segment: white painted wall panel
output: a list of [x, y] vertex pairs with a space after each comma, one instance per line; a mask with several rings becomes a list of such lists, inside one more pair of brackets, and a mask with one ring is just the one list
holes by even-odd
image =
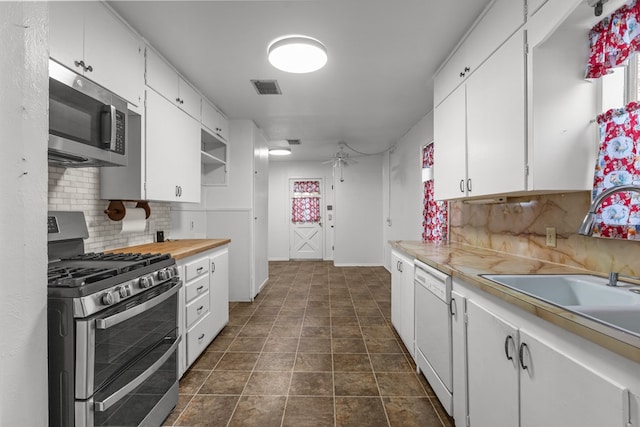
[[45, 228], [47, 207], [47, 168], [46, 151], [48, 135], [48, 5], [43, 2], [0, 2], [0, 50], [2, 57], [0, 64], [0, 96], [3, 101], [0, 106], [0, 150], [3, 166], [0, 170], [0, 193], [3, 197], [0, 212], [0, 266], [3, 276], [0, 292], [0, 323], [2, 330], [0, 337], [0, 426], [44, 426], [48, 424], [47, 399], [47, 306], [46, 275], [47, 253]]
[[[384, 177], [384, 214], [383, 218], [384, 264], [388, 270], [390, 267], [391, 252], [387, 241], [392, 240], [420, 240], [422, 231], [422, 211], [423, 185], [421, 179], [421, 147], [433, 140], [433, 111], [420, 120], [398, 143], [396, 147], [391, 153], [386, 155], [383, 161]], [[388, 217], [391, 221], [390, 225], [385, 221]]]

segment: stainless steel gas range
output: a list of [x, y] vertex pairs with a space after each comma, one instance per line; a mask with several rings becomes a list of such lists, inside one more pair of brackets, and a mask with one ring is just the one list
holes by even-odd
[[182, 286], [173, 257], [167, 254], [126, 254], [84, 253], [84, 238], [89, 237], [83, 212], [48, 212], [48, 352], [49, 374], [49, 426], [159, 426], [175, 406], [178, 398], [178, 345], [181, 339], [178, 327], [178, 290]]

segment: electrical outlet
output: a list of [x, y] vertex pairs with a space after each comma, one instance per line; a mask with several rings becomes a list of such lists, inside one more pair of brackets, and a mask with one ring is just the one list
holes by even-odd
[[556, 247], [557, 245], [557, 241], [556, 228], [554, 227], [547, 227], [546, 230], [546, 246], [552, 247]]

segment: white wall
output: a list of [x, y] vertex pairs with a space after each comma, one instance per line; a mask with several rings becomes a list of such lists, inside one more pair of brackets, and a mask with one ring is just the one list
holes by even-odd
[[46, 150], [48, 135], [47, 123], [48, 91], [48, 8], [45, 2], [0, 2], [0, 95], [0, 151], [1, 155], [0, 182], [2, 205], [0, 212], [0, 266], [3, 276], [0, 288], [0, 390], [0, 426], [46, 426], [48, 417], [47, 404], [47, 318], [46, 267], [47, 263], [46, 230], [47, 195], [47, 169]]
[[[271, 161], [269, 167], [269, 260], [289, 260], [289, 229], [290, 219], [289, 178], [323, 178], [325, 189], [323, 205], [333, 204], [335, 250], [333, 254], [334, 265], [382, 265], [383, 257], [382, 228], [383, 208], [382, 185], [382, 156], [355, 157], [358, 163], [344, 168], [344, 183], [336, 179], [334, 192], [331, 191], [333, 171], [331, 165], [326, 165], [316, 162], [303, 162]], [[330, 253], [331, 239], [325, 239], [325, 259], [331, 259]], [[325, 234], [331, 233], [330, 223], [325, 222]], [[327, 219], [326, 209], [322, 216]]]
[[[423, 203], [423, 185], [421, 179], [421, 147], [433, 140], [433, 111], [415, 125], [397, 144], [390, 154], [386, 154], [383, 162], [384, 174], [384, 258], [384, 264], [389, 270], [390, 264], [390, 248], [388, 244], [388, 240], [421, 240]], [[390, 224], [385, 220], [390, 219]]]
[[352, 165], [344, 169], [344, 183], [336, 179], [335, 186], [335, 241], [334, 264], [339, 266], [350, 265], [383, 265], [383, 232], [382, 228], [383, 216], [383, 202], [382, 155], [357, 158], [358, 164]]

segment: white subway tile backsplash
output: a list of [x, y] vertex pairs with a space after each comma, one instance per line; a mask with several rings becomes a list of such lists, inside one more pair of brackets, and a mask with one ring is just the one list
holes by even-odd
[[[48, 187], [49, 191], [48, 210], [59, 210], [80, 211], [84, 212], [89, 232], [89, 238], [85, 240], [85, 252], [99, 252], [104, 250], [147, 243], [154, 241], [156, 231], [163, 230], [167, 236], [170, 226], [170, 203], [150, 202], [151, 215], [147, 223], [146, 231], [139, 233], [120, 234], [121, 223], [112, 221], [103, 213], [110, 201], [100, 199], [99, 188], [100, 173], [98, 168], [68, 169], [53, 167], [49, 167]], [[136, 203], [126, 203], [127, 207], [134, 207]]]

